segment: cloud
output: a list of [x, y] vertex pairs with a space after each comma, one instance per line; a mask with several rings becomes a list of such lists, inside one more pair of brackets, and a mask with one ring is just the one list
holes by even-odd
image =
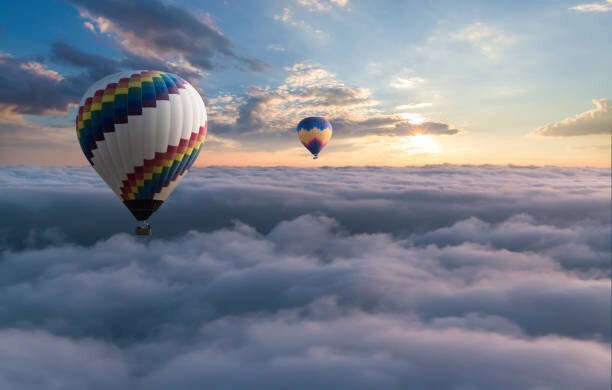
[[569, 118], [535, 129], [534, 133], [539, 135], [563, 137], [570, 136], [599, 135], [609, 135], [612, 130], [612, 102], [607, 99], [593, 99], [596, 108], [579, 114], [573, 118]]
[[53, 60], [59, 63], [74, 66], [80, 68], [84, 68], [90, 80], [94, 81], [102, 78], [110, 74], [118, 72], [122, 66], [121, 61], [105, 57], [100, 55], [87, 53], [65, 42], [57, 41], [51, 45], [51, 55]]
[[[381, 232], [407, 235], [431, 232], [471, 218], [492, 224], [500, 223], [520, 214], [530, 215], [534, 220], [527, 224], [538, 226], [591, 226], [595, 234], [585, 243], [562, 236], [559, 242], [564, 240], [590, 247], [595, 254], [590, 261], [595, 263], [609, 248], [606, 238], [609, 213], [601, 212], [610, 208], [609, 170], [591, 169], [434, 166], [421, 168], [338, 168], [312, 169], [284, 168], [194, 168], [154, 218], [156, 236], [169, 238], [181, 235], [191, 229], [210, 231], [230, 226], [236, 218], [265, 233], [281, 222], [303, 215], [320, 212], [336, 220], [352, 234]], [[30, 230], [58, 228], [68, 241], [89, 246], [101, 237], [108, 237], [119, 228], [129, 233], [133, 227], [132, 216], [113, 196], [91, 168], [6, 168], [1, 169], [0, 184], [4, 190], [0, 194], [0, 230], [4, 231], [4, 249], [22, 248]], [[87, 222], [92, 221], [87, 230], [82, 229], [83, 219], [64, 217], [68, 215], [83, 215]], [[195, 211], [191, 206], [194, 202], [200, 205]], [[202, 158], [207, 158], [204, 148]]]
[[589, 3], [579, 4], [571, 7], [568, 9], [582, 13], [599, 13], [612, 12], [612, 0], [606, 0], [606, 1], [595, 3]]
[[118, 72], [123, 69], [152, 69], [163, 70], [178, 73], [183, 77], [194, 84], [203, 76], [203, 71], [184, 62], [146, 57], [140, 57], [136, 54], [126, 53], [124, 57], [120, 59], [115, 59], [95, 54], [89, 53], [67, 43], [60, 41], [55, 41], [51, 47], [51, 57], [55, 62], [72, 66], [83, 69], [85, 73], [82, 77], [87, 83], [96, 81], [110, 74]]
[[607, 169], [431, 166], [422, 168], [327, 168], [323, 169], [255, 168], [195, 168], [153, 220], [155, 238], [146, 241], [117, 231], [135, 225], [125, 210], [88, 168], [1, 168], [0, 173], [0, 237], [4, 237], [0, 276], [0, 353], [0, 388], [44, 388], [60, 382], [63, 388], [182, 388], [206, 387], [311, 388], [525, 388], [533, 387], [602, 389], [610, 386], [610, 202], [610, 177]]
[[49, 68], [41, 62], [23, 58], [18, 58], [8, 54], [3, 54], [0, 61], [0, 103], [0, 116], [7, 118], [27, 114], [43, 114], [65, 112], [70, 104], [75, 102], [80, 84], [77, 78], [67, 77], [54, 70]]
[[433, 104], [429, 102], [422, 102], [420, 103], [414, 103], [396, 106], [396, 110], [411, 110], [424, 108], [431, 107]]
[[[39, 164], [63, 164], [67, 163], [81, 164], [85, 163], [75, 135], [74, 124], [66, 123], [66, 119], [62, 116], [59, 123], [48, 125], [37, 123], [20, 116], [0, 112], [0, 164], [6, 164], [25, 163], [34, 165]], [[53, 149], [53, 153], [48, 152]]]
[[65, 78], [56, 71], [49, 69], [43, 64], [39, 62], [31, 61], [26, 63], [22, 63], [20, 66], [21, 69], [39, 76], [55, 80], [56, 81], [61, 81]]
[[501, 54], [502, 50], [516, 42], [516, 37], [493, 26], [480, 22], [475, 22], [456, 33], [451, 36], [455, 41], [465, 42], [478, 48], [483, 54], [492, 59], [498, 59]]
[[120, 350], [104, 343], [88, 340], [78, 340], [59, 337], [44, 331], [29, 331], [6, 329], [0, 331], [0, 352], [4, 358], [0, 364], [0, 387], [15, 389], [59, 388], [67, 390], [112, 388], [117, 389], [128, 389], [131, 382], [128, 371], [128, 367], [122, 359]]
[[389, 84], [390, 87], [398, 89], [413, 89], [422, 84], [427, 80], [419, 77], [402, 77], [398, 76], [391, 80]]
[[346, 7], [348, 3], [348, 0], [297, 0], [297, 3], [301, 6], [311, 11], [328, 11], [332, 9], [334, 5], [340, 7]]
[[285, 24], [299, 29], [305, 32], [311, 36], [315, 36], [322, 37], [325, 33], [321, 30], [312, 26], [303, 20], [297, 19], [294, 18], [293, 13], [290, 8], [284, 7], [281, 14], [275, 14], [273, 17], [274, 20], [281, 22]]
[[[460, 131], [447, 124], [427, 120], [415, 125], [399, 114], [388, 114], [378, 107], [380, 103], [373, 98], [369, 89], [350, 86], [337, 79], [336, 75], [317, 65], [299, 62], [285, 69], [287, 76], [283, 82], [274, 88], [251, 88], [241, 96], [227, 94], [215, 97], [209, 103], [209, 120], [216, 133], [228, 137], [237, 137], [246, 147], [250, 142], [258, 148], [262, 147], [260, 140], [261, 134], [276, 135], [284, 134], [295, 126], [295, 118], [317, 115], [324, 116], [331, 120], [336, 131], [333, 137], [361, 137], [375, 135], [384, 135], [388, 136], [422, 134], [445, 135], [456, 134]], [[271, 141], [270, 146], [277, 148], [278, 144]]]
[[272, 51], [283, 52], [286, 50], [282, 45], [278, 44], [269, 44], [267, 47], [267, 49]]
[[236, 61], [240, 65], [256, 71], [264, 70], [268, 65], [259, 60], [240, 55], [235, 50], [230, 40], [218, 28], [209, 14], [200, 14], [184, 9], [177, 5], [156, 0], [152, 1], [141, 0], [128, 2], [114, 1], [102, 3], [86, 0], [73, 0], [72, 2], [79, 10], [81, 16], [85, 19], [86, 27], [100, 33], [112, 37], [127, 55], [172, 64], [183, 72], [202, 72], [219, 66], [215, 59], [219, 56]]

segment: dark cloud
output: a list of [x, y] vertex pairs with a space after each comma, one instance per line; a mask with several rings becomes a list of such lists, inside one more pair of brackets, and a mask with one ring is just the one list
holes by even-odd
[[87, 53], [73, 46], [61, 41], [57, 41], [52, 44], [51, 51], [52, 58], [57, 62], [81, 68], [85, 68], [90, 80], [94, 81], [119, 71], [121, 67], [121, 62], [117, 60], [112, 59], [96, 54]]
[[56, 111], [65, 113], [69, 104], [77, 101], [83, 87], [77, 78], [65, 77], [49, 69], [42, 63], [36, 60], [23, 58], [18, 58], [8, 55], [3, 55], [0, 51], [0, 117], [8, 117], [12, 115], [27, 114], [43, 114]]
[[116, 232], [134, 226], [127, 212], [88, 168], [3, 168], [0, 172], [0, 235], [4, 238], [0, 266], [0, 355], [0, 387], [22, 389], [50, 387], [52, 383], [63, 383], [62, 388], [346, 388], [554, 388], [607, 389], [610, 385], [610, 188], [609, 169], [432, 166], [423, 168], [216, 168], [194, 169], [153, 220], [155, 239], [145, 240]]
[[251, 70], [260, 71], [266, 68], [267, 64], [259, 60], [237, 54], [231, 42], [214, 24], [210, 16], [206, 14], [198, 15], [175, 4], [156, 0], [141, 0], [128, 2], [117, 0], [106, 1], [72, 0], [71, 2], [81, 11], [81, 15], [91, 21], [100, 32], [112, 35], [126, 53], [135, 54], [139, 57], [162, 59], [169, 61], [186, 61], [183, 68], [195, 67], [201, 70], [209, 70], [216, 67], [215, 56], [220, 55], [237, 61]]
[[187, 68], [168, 62], [163, 59], [149, 58], [129, 53], [125, 53], [124, 57], [120, 59], [114, 59], [83, 51], [65, 42], [57, 41], [52, 44], [51, 52], [51, 56], [56, 62], [73, 66], [79, 68], [84, 69], [85, 74], [82, 78], [84, 85], [83, 92], [89, 84], [106, 76], [120, 71], [123, 69], [153, 69], [178, 73], [184, 78], [194, 84], [201, 78], [201, 74], [199, 70], [195, 68]]
[[333, 136], [346, 137], [373, 135], [406, 136], [419, 134], [440, 135], [454, 135], [460, 133], [460, 130], [452, 127], [445, 123], [431, 122], [426, 122], [419, 124], [413, 124], [402, 118], [394, 115], [382, 116], [369, 118], [365, 120], [357, 121], [346, 120], [345, 118], [333, 118], [334, 130], [338, 130]]

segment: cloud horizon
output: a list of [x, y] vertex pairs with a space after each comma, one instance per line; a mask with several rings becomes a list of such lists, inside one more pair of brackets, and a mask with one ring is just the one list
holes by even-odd
[[95, 388], [192, 388], [196, 386], [257, 388], [447, 388], [455, 386], [508, 389], [536, 387], [602, 389], [610, 387], [610, 178], [608, 169], [432, 166], [421, 168], [195, 168], [153, 219], [154, 238], [145, 241], [120, 230], [131, 230], [136, 222], [89, 168], [0, 168], [0, 227], [0, 352], [7, 357], [0, 364], [0, 388], [31, 389], [59, 382], [64, 389]]

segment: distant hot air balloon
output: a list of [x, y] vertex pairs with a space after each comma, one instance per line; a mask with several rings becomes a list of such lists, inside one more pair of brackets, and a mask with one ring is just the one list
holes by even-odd
[[150, 235], [151, 231], [146, 219], [161, 206], [197, 159], [207, 131], [207, 114], [202, 98], [192, 85], [178, 76], [166, 72], [145, 70], [120, 72], [106, 77], [93, 84], [84, 95], [80, 103], [76, 120], [76, 128], [80, 146], [88, 161], [108, 185], [120, 198], [137, 220], [145, 222], [135, 230], [137, 234]]
[[313, 155], [313, 159], [317, 159], [320, 152], [330, 140], [332, 135], [332, 127], [329, 121], [322, 117], [307, 117], [300, 121], [296, 129], [298, 137], [301, 142]]

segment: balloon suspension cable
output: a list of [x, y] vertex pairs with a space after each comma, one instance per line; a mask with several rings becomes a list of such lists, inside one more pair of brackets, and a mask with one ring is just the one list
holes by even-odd
[[135, 232], [136, 235], [141, 236], [151, 236], [152, 234], [152, 230], [150, 224], [145, 220], [146, 221], [142, 221], [140, 225], [136, 227]]

